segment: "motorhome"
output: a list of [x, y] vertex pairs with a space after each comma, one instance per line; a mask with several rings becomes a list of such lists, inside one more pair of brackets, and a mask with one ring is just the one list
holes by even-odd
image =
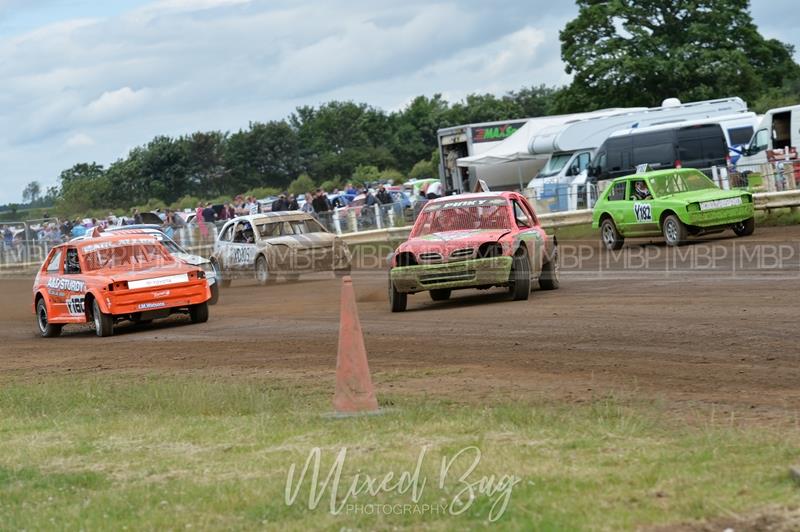
[[774, 150], [800, 147], [800, 105], [778, 108], [767, 111], [756, 128], [755, 132], [737, 162], [737, 169], [746, 170], [768, 162], [767, 151]]

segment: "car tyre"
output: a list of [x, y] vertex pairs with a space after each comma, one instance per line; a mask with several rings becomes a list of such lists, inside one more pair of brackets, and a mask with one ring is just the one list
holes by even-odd
[[208, 302], [202, 303], [190, 306], [189, 310], [190, 316], [192, 323], [204, 323], [208, 321], [209, 313]]
[[557, 246], [553, 248], [553, 253], [549, 261], [548, 261], [543, 265], [541, 274], [539, 278], [539, 285], [542, 290], [553, 290], [559, 288], [560, 282], [560, 260], [558, 252], [558, 248]]
[[97, 336], [102, 337], [107, 337], [113, 335], [113, 318], [110, 314], [106, 314], [101, 311], [96, 299], [93, 299], [92, 304], [92, 315]]
[[667, 245], [672, 246], [679, 246], [686, 242], [688, 236], [688, 232], [686, 227], [675, 214], [669, 214], [664, 220], [662, 226], [662, 231]]
[[389, 300], [391, 312], [402, 312], [406, 310], [407, 306], [407, 294], [398, 292], [390, 277], [389, 282]]
[[511, 270], [509, 276], [509, 292], [512, 296], [512, 300], [528, 300], [531, 290], [531, 277], [530, 264], [527, 253], [523, 249], [514, 254]]
[[271, 282], [272, 278], [271, 274], [270, 274], [266, 257], [263, 255], [259, 255], [259, 257], [257, 258], [255, 267], [256, 279], [259, 284], [263, 286]]
[[735, 234], [740, 237], [745, 236], [749, 236], [753, 234], [755, 227], [755, 220], [753, 216], [751, 218], [735, 224], [732, 227]]
[[611, 218], [605, 218], [601, 224], [601, 238], [603, 243], [607, 250], [617, 250], [621, 249], [624, 243], [624, 237], [620, 234]]
[[449, 299], [451, 295], [451, 289], [431, 289], [430, 292], [430, 296], [433, 301], [444, 301]]
[[36, 312], [38, 329], [42, 337], [54, 337], [59, 336], [62, 330], [63, 326], [62, 324], [53, 324], [49, 322], [46, 304], [43, 298], [40, 298], [37, 303]]
[[214, 284], [209, 287], [211, 296], [208, 302], [209, 305], [213, 305], [217, 303], [219, 296], [219, 279], [218, 277]]

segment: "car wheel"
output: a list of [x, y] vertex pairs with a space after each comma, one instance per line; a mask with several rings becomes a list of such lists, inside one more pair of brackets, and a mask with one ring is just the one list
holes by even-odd
[[60, 335], [63, 325], [59, 324], [53, 324], [49, 322], [46, 304], [43, 298], [40, 298], [37, 304], [36, 312], [38, 329], [42, 337], [54, 337]]
[[451, 295], [451, 289], [434, 289], [430, 291], [430, 296], [433, 301], [441, 301], [448, 300]]
[[391, 312], [402, 312], [406, 310], [407, 304], [407, 294], [398, 292], [396, 288], [390, 277], [389, 282], [389, 300]]
[[560, 282], [560, 261], [557, 247], [554, 247], [553, 254], [549, 261], [543, 265], [541, 274], [539, 278], [539, 285], [542, 290], [553, 290], [559, 288]]
[[687, 239], [687, 235], [688, 235], [686, 227], [675, 214], [671, 214], [665, 218], [662, 227], [662, 231], [667, 245], [672, 246], [681, 246]]
[[261, 255], [257, 258], [255, 269], [257, 282], [262, 286], [268, 284], [271, 280], [271, 275], [269, 271], [267, 261], [265, 255]]
[[207, 322], [209, 315], [208, 302], [202, 303], [190, 306], [189, 310], [192, 323], [203, 323]]
[[208, 302], [209, 305], [213, 305], [217, 303], [219, 296], [219, 279], [218, 277], [214, 284], [209, 287], [211, 296]]
[[509, 277], [509, 292], [512, 296], [512, 300], [528, 300], [531, 291], [530, 264], [527, 253], [522, 249], [514, 255], [511, 269]]
[[733, 225], [732, 228], [736, 235], [740, 237], [744, 236], [748, 236], [753, 234], [755, 227], [755, 223], [754, 216], [748, 219]]
[[92, 314], [97, 336], [104, 337], [111, 336], [113, 333], [113, 317], [109, 314], [102, 313], [95, 298], [92, 303]]
[[601, 224], [601, 236], [604, 246], [609, 250], [620, 250], [624, 243], [624, 238], [618, 231], [612, 219], [606, 217]]

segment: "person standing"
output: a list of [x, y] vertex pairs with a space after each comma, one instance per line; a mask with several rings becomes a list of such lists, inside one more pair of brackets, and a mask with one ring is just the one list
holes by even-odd
[[384, 185], [380, 185], [376, 197], [377, 201], [381, 204], [384, 205], [393, 203], [392, 196], [389, 194]]
[[209, 234], [208, 229], [205, 224], [203, 214], [204, 210], [204, 206], [203, 202], [199, 202], [195, 212], [195, 222], [197, 223], [200, 235], [202, 239], [207, 239]]
[[329, 211], [331, 209], [326, 196], [321, 188], [316, 190], [316, 194], [313, 200], [312, 205], [314, 211], [318, 214]]
[[313, 206], [313, 198], [311, 193], [305, 193], [305, 202], [302, 207], [301, 211], [311, 214], [315, 213]]
[[287, 199], [287, 205], [286, 210], [291, 211], [296, 211], [300, 209], [299, 206], [298, 202], [296, 198], [293, 194], [290, 194]]

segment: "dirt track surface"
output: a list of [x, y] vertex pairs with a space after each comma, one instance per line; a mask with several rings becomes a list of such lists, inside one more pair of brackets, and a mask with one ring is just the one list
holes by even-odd
[[[426, 293], [411, 296], [407, 313], [390, 314], [386, 296], [386, 271], [358, 271], [353, 276], [365, 339], [379, 397], [397, 391], [449, 396], [463, 401], [535, 395], [579, 402], [607, 393], [664, 400], [683, 417], [705, 416], [712, 407], [720, 416], [734, 412], [737, 420], [796, 419], [800, 408], [800, 227], [758, 228], [755, 236], [740, 240], [725, 234], [675, 250], [643, 241], [629, 242], [618, 256], [599, 250], [595, 241], [561, 242], [564, 267], [559, 291], [535, 291], [527, 302], [510, 302], [502, 289], [457, 291], [450, 301], [433, 303]], [[189, 371], [244, 374], [333, 381], [337, 344], [340, 281], [317, 275], [307, 280], [264, 287], [243, 280], [224, 291], [207, 324], [193, 325], [181, 316], [146, 326], [120, 325], [112, 338], [97, 338], [89, 327], [67, 327], [59, 339], [41, 339], [35, 334], [31, 304], [31, 278], [0, 280], [3, 302], [0, 312], [0, 372], [13, 378], [49, 373], [114, 371], [159, 372]]]

